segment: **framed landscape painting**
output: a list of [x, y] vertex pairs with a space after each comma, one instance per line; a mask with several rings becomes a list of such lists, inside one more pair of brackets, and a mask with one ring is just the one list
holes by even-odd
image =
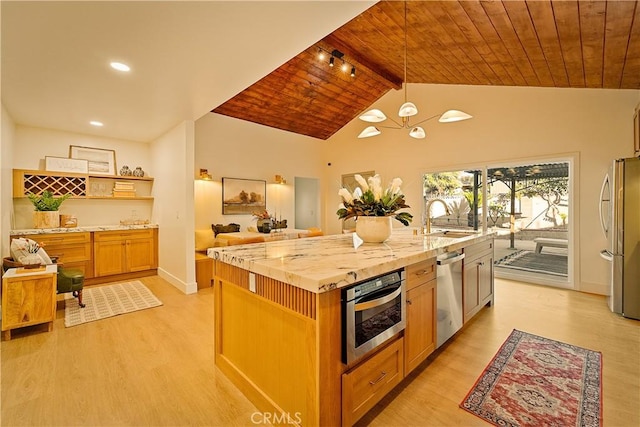
[[73, 159], [83, 159], [88, 161], [88, 173], [96, 175], [116, 175], [116, 169], [115, 150], [103, 149], [71, 145], [70, 150], [69, 157]]
[[222, 177], [222, 189], [223, 209], [222, 213], [225, 215], [250, 215], [257, 211], [261, 211], [266, 210], [266, 180], [254, 180]]

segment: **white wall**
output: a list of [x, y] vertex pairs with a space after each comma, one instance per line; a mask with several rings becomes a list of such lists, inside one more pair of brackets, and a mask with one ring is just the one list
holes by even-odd
[[12, 171], [13, 149], [15, 134], [15, 124], [2, 104], [1, 109], [0, 126], [1, 130], [0, 141], [0, 236], [0, 253], [2, 257], [9, 256], [9, 237], [12, 221], [11, 217], [13, 200], [12, 197]]
[[[607, 266], [597, 253], [607, 244], [599, 228], [597, 205], [601, 181], [612, 159], [631, 156], [633, 151], [632, 116], [640, 91], [632, 90], [572, 89], [428, 85], [408, 85], [409, 100], [417, 104], [422, 119], [451, 108], [463, 110], [475, 116], [472, 120], [442, 125], [433, 119], [424, 125], [428, 137], [422, 141], [410, 138], [405, 130], [383, 130], [383, 134], [374, 138], [357, 139], [358, 133], [365, 127], [365, 123], [355, 119], [332, 137], [324, 147], [324, 164], [329, 163], [326, 190], [326, 228], [328, 232], [339, 233], [340, 225], [334, 212], [340, 201], [337, 195], [341, 174], [374, 169], [387, 181], [399, 175], [405, 182], [403, 188], [412, 212], [419, 219], [421, 215], [421, 175], [427, 171], [541, 157], [562, 157], [568, 153], [577, 154], [579, 159], [578, 193], [575, 198], [577, 218], [576, 230], [579, 241], [580, 282], [578, 289], [606, 294]], [[393, 116], [403, 101], [402, 91], [392, 91], [371, 107], [380, 109]]]
[[[131, 168], [141, 166], [148, 176], [154, 177], [154, 169], [149, 159], [150, 153], [149, 144], [145, 143], [93, 136], [17, 125], [15, 131], [15, 138], [12, 163], [12, 169], [44, 170], [44, 156], [69, 157], [69, 145], [75, 145], [114, 150], [116, 154], [116, 168], [127, 165]], [[151, 219], [152, 202], [137, 200], [74, 200], [70, 199], [61, 204], [60, 213], [77, 215], [79, 226], [104, 225], [116, 225], [121, 220], [130, 219], [134, 214], [139, 219]], [[32, 215], [33, 207], [28, 199], [14, 199], [14, 219], [12, 229], [21, 229], [32, 228]]]
[[[227, 224], [232, 222], [240, 224], [243, 231], [249, 226], [255, 226], [255, 219], [250, 215], [222, 215], [222, 177], [265, 180], [267, 189], [267, 208], [270, 213], [287, 220], [290, 229], [295, 223], [294, 176], [321, 178], [323, 173], [321, 152], [323, 141], [239, 120], [216, 114], [210, 113], [197, 120], [195, 130], [196, 140], [194, 174], [201, 168], [205, 168], [213, 175], [214, 181], [195, 181], [196, 229], [205, 229], [216, 223]], [[284, 185], [274, 184], [274, 178], [276, 174], [282, 175], [288, 182]]]
[[159, 224], [159, 275], [187, 294], [198, 292], [195, 280], [194, 233], [194, 195], [192, 178], [189, 173], [194, 168], [194, 121], [185, 121], [151, 143], [151, 156], [153, 168], [157, 173], [154, 183], [153, 195], [154, 195], [153, 221]]

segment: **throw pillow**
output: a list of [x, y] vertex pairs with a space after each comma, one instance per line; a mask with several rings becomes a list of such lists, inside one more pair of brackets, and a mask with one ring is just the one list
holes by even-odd
[[200, 230], [195, 230], [195, 250], [200, 252], [204, 252], [209, 248], [214, 247], [215, 237], [214, 233], [208, 229], [204, 229]]
[[222, 233], [228, 233], [239, 232], [240, 230], [240, 225], [238, 224], [231, 223], [227, 225], [217, 224], [212, 224], [212, 231], [213, 229], [215, 235], [217, 236], [217, 234]]

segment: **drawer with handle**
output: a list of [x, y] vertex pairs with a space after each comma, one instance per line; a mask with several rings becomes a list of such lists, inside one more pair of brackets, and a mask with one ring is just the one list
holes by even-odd
[[367, 412], [403, 379], [403, 345], [404, 339], [401, 337], [385, 347], [373, 356], [342, 376], [342, 426], [351, 426]]
[[406, 272], [407, 291], [415, 287], [428, 282], [436, 278], [436, 259], [434, 258], [423, 261], [410, 265], [405, 268]]

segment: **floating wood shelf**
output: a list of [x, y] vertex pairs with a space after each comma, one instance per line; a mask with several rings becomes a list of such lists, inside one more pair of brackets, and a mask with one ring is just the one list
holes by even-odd
[[96, 175], [39, 171], [17, 169], [13, 169], [13, 198], [19, 198], [26, 197], [31, 193], [36, 195], [40, 195], [45, 191], [49, 191], [55, 196], [60, 196], [71, 193], [73, 198], [121, 200], [153, 200], [152, 196], [120, 197], [116, 197], [104, 195], [94, 195], [90, 194], [91, 184], [100, 181], [135, 181], [144, 182], [147, 187], [153, 183], [154, 179], [150, 177], [122, 176], [112, 175]]

